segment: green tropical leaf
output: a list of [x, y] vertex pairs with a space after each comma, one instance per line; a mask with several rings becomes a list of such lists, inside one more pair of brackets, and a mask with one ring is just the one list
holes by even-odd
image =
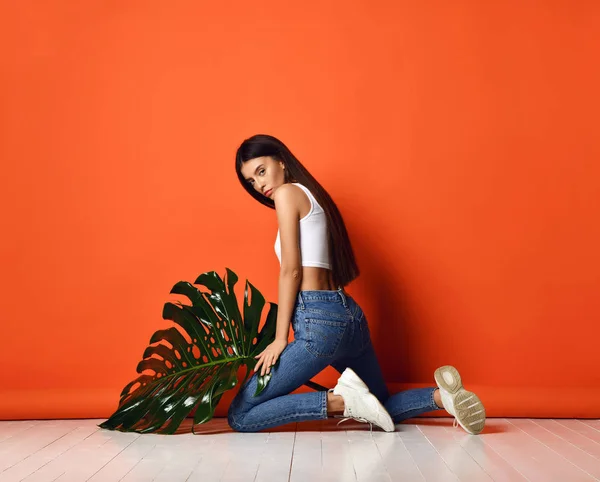
[[[173, 321], [177, 326], [154, 332], [137, 368], [139, 376], [123, 388], [117, 410], [100, 427], [108, 429], [144, 433], [154, 432], [168, 434], [174, 433], [185, 418], [195, 409], [194, 424], [204, 423], [211, 419], [222, 394], [236, 385], [238, 369], [246, 367], [245, 381], [257, 362], [254, 357], [260, 353], [274, 340], [276, 328], [277, 305], [271, 302], [264, 326], [259, 326], [266, 299], [247, 279], [244, 292], [243, 318], [233, 289], [239, 277], [227, 267], [225, 281], [214, 271], [203, 273], [194, 282], [210, 290], [204, 293], [188, 282], [179, 281], [170, 292], [186, 296], [192, 304], [166, 302], [163, 309], [163, 318]], [[257, 395], [262, 392], [272, 377], [268, 375], [258, 377]]]

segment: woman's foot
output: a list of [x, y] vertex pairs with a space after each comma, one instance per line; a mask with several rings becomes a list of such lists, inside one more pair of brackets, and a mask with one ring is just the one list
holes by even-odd
[[469, 434], [478, 434], [483, 430], [485, 423], [486, 415], [484, 406], [476, 394], [465, 390], [463, 387], [460, 375], [457, 369], [449, 365], [438, 368], [433, 375], [438, 386], [441, 399], [444, 409], [456, 418], [454, 424], [459, 423]]
[[[359, 378], [353, 370], [346, 368], [338, 380], [337, 384], [333, 390], [333, 395], [340, 395], [343, 400], [344, 409], [343, 414], [344, 419], [340, 423], [348, 419], [352, 418], [358, 421], [375, 424], [388, 432], [394, 432], [395, 426], [390, 416], [387, 411], [375, 396], [369, 392], [367, 385]], [[332, 405], [341, 401], [337, 400]]]

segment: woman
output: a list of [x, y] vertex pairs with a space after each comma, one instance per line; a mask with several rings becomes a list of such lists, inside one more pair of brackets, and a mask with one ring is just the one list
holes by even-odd
[[[390, 397], [370, 338], [367, 320], [361, 308], [343, 288], [360, 274], [342, 216], [330, 196], [281, 141], [269, 135], [255, 135], [242, 143], [236, 153], [236, 172], [244, 188], [259, 202], [276, 210], [279, 228], [274, 248], [280, 262], [278, 309], [275, 340], [259, 355], [254, 374], [232, 400], [227, 419], [234, 430], [247, 432], [258, 431], [291, 422], [324, 419], [329, 416], [349, 418], [377, 425], [386, 431], [394, 431], [394, 424], [422, 413], [445, 408], [466, 431], [472, 434], [480, 433], [485, 423], [485, 410], [478, 397], [462, 387], [460, 375], [453, 366], [442, 366], [435, 371], [434, 377], [438, 387], [405, 390]], [[291, 393], [329, 365], [342, 374], [333, 390], [297, 394]], [[271, 380], [259, 396], [255, 396], [258, 374], [267, 375], [272, 371]], [[294, 341], [288, 344], [290, 321], [294, 332]]]

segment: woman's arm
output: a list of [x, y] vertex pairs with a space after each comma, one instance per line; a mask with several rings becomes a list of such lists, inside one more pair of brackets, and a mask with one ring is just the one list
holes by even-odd
[[287, 343], [290, 323], [297, 295], [301, 284], [302, 276], [301, 255], [299, 243], [299, 226], [300, 212], [296, 188], [284, 184], [277, 192], [275, 200], [278, 223], [280, 232], [281, 252], [281, 265], [279, 278], [278, 305], [276, 340], [281, 340]]
[[300, 204], [295, 188], [290, 185], [282, 185], [274, 194], [274, 198], [280, 234], [281, 250], [281, 264], [278, 287], [278, 308], [275, 341], [256, 357], [260, 359], [255, 368], [256, 372], [262, 363], [261, 375], [268, 374], [271, 366], [275, 364], [279, 356], [287, 344], [291, 319], [298, 291], [301, 285], [302, 275], [301, 256], [299, 242], [299, 234]]

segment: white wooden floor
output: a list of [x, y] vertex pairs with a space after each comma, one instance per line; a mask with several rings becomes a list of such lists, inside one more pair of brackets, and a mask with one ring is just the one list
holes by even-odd
[[201, 434], [193, 435], [187, 422], [173, 435], [123, 433], [99, 429], [97, 420], [0, 421], [0, 481], [153, 481], [269, 481], [420, 481], [550, 481], [571, 482], [600, 480], [600, 420], [488, 419], [483, 433], [477, 436], [468, 435], [460, 427], [452, 428], [452, 418], [412, 419], [398, 425], [395, 433], [369, 432], [368, 426], [350, 420], [336, 428], [336, 420], [290, 424], [268, 433], [239, 434], [230, 430], [225, 419], [220, 418], [198, 427]]

